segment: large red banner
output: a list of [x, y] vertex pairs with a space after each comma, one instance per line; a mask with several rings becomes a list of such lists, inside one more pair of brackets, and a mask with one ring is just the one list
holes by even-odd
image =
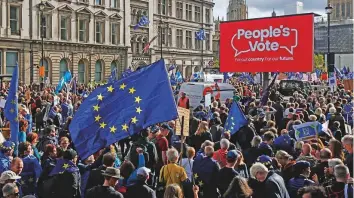
[[239, 21], [223, 22], [220, 25], [220, 71], [225, 72], [311, 72], [313, 67], [314, 45], [314, 14], [302, 14], [298, 15], [276, 17], [255, 19]]

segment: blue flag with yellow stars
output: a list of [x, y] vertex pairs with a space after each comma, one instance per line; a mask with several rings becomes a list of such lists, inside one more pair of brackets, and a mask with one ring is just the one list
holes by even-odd
[[139, 132], [143, 129], [155, 124], [176, 119], [178, 114], [169, 79], [165, 66], [164, 60], [162, 59], [146, 67], [140, 69], [134, 72], [129, 76], [113, 83], [104, 85], [97, 88], [85, 99], [76, 113], [70, 125], [70, 133], [76, 149], [81, 159], [85, 159], [92, 154], [99, 150], [119, 141], [120, 140]]
[[229, 131], [231, 135], [232, 134], [236, 133], [240, 128], [248, 124], [247, 120], [238, 103], [234, 101], [230, 109], [224, 128], [225, 131]]
[[17, 92], [18, 88], [18, 80], [19, 76], [18, 72], [18, 64], [16, 64], [16, 65], [13, 72], [10, 86], [4, 109], [4, 115], [6, 118], [10, 123], [11, 137], [11, 141], [15, 143], [17, 146], [18, 142], [19, 125], [18, 114], [18, 96]]
[[63, 174], [65, 171], [70, 173], [79, 171], [78, 167], [71, 161], [70, 160], [62, 159], [57, 159], [56, 164], [52, 171], [50, 172], [49, 176], [51, 176], [59, 174]]

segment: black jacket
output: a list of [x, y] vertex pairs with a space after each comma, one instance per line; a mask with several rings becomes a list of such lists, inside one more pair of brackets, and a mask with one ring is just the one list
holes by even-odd
[[104, 182], [104, 176], [102, 174], [106, 169], [107, 167], [102, 165], [98, 168], [91, 170], [87, 181], [86, 188], [86, 192], [89, 188], [90, 189], [99, 185], [102, 185]]
[[55, 192], [53, 197], [51, 198], [64, 198], [62, 197], [69, 198], [80, 198], [81, 196], [81, 177], [79, 171], [75, 171], [77, 172], [65, 172], [62, 174], [57, 175], [57, 179], [55, 183]]
[[107, 198], [124, 198], [122, 194], [116, 191], [113, 187], [109, 186], [102, 186], [100, 185], [88, 190], [86, 194], [86, 198], [100, 198], [98, 197]]
[[147, 185], [146, 183], [141, 181], [137, 181], [137, 183], [133, 185], [128, 187], [127, 190], [126, 194], [123, 196], [126, 198], [136, 198], [140, 197], [149, 198], [156, 198], [156, 194], [155, 191], [148, 186]]
[[286, 188], [284, 181], [282, 177], [276, 173], [272, 171], [270, 171], [267, 176], [265, 183], [265, 188], [266, 194], [265, 194], [267, 198], [290, 198], [290, 197]]

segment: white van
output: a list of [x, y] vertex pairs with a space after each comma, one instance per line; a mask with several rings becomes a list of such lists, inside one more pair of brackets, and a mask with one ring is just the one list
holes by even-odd
[[[218, 85], [220, 89], [219, 92], [215, 87], [215, 83], [207, 82], [187, 82], [182, 84], [179, 93], [183, 92], [187, 94], [188, 99], [189, 97], [190, 105], [193, 109], [202, 104], [204, 105], [203, 101], [205, 101], [204, 97], [207, 93], [211, 93], [215, 98], [220, 97], [220, 101], [225, 104], [226, 99], [229, 98], [233, 98], [234, 93], [235, 89], [233, 86], [227, 83], [218, 83]], [[178, 98], [177, 102], [181, 96], [181, 94], [179, 94]]]

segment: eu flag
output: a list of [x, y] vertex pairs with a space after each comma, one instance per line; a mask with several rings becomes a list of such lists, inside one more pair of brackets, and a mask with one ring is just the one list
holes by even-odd
[[143, 129], [155, 124], [176, 119], [178, 114], [177, 110], [165, 65], [164, 60], [159, 60], [151, 65], [140, 69], [132, 73], [127, 77], [113, 83], [104, 85], [97, 88], [85, 99], [76, 113], [69, 127], [72, 139], [79, 155], [83, 160], [100, 149], [106, 147], [138, 132]]
[[18, 65], [16, 65], [13, 72], [11, 82], [7, 99], [5, 104], [4, 111], [4, 115], [10, 123], [11, 137], [11, 141], [18, 145], [19, 122], [18, 117], [18, 96], [17, 92], [18, 88], [18, 76], [19, 78], [18, 69]]
[[240, 128], [248, 124], [247, 120], [238, 103], [234, 101], [231, 107], [224, 127], [225, 131], [230, 131], [231, 134], [233, 134], [237, 132]]
[[271, 89], [273, 86], [277, 77], [278, 73], [277, 72], [274, 76], [274, 77], [272, 81], [266, 89], [263, 94], [261, 98], [261, 105], [263, 106], [267, 104]]
[[294, 125], [293, 127], [295, 131], [295, 136], [296, 140], [300, 140], [304, 139], [311, 138], [315, 137], [322, 129], [322, 125], [318, 122], [317, 121], [315, 122], [308, 122], [298, 125]]

